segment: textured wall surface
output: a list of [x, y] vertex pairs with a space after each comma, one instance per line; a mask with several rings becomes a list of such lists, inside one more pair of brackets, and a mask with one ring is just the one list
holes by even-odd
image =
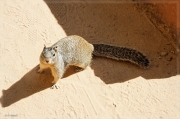
[[[137, 3], [137, 9], [139, 9], [139, 11], [145, 13], [146, 15], [149, 19], [154, 25], [157, 29], [159, 29], [166, 39], [168, 39], [175, 48], [176, 46], [176, 48], [179, 53], [180, 49], [180, 22], [179, 18], [180, 14], [180, 9], [179, 4], [180, 6], [180, 0], [172, 0], [174, 1], [166, 0], [135, 0]], [[180, 60], [180, 52], [178, 55], [178, 56]], [[180, 64], [179, 67], [180, 69]]]
[[[110, 3], [112, 2], [101, 3], [65, 2], [45, 2], [41, 0], [0, 0], [0, 91], [0, 102], [2, 106], [0, 108], [0, 118], [3, 119], [15, 118], [20, 119], [33, 119], [37, 118], [42, 119], [73, 119], [148, 119], [180, 119], [180, 95], [179, 91], [180, 87], [180, 77], [177, 73], [177, 55], [173, 46], [149, 20], [147, 17], [137, 11], [132, 3]], [[119, 46], [129, 47], [142, 52], [150, 59], [152, 65], [147, 69], [142, 69], [128, 62], [119, 62], [107, 59], [94, 57], [92, 65], [83, 71], [75, 73], [73, 68], [69, 68], [63, 79], [58, 81], [59, 89], [50, 89], [51, 83], [53, 79], [49, 70], [44, 71], [41, 75], [35, 72], [38, 70], [39, 56], [42, 50], [44, 44], [49, 46], [65, 36], [73, 34], [80, 35], [92, 43], [106, 43]]]

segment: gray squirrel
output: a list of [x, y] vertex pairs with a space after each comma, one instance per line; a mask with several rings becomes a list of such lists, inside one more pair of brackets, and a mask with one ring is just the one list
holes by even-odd
[[146, 56], [136, 50], [124, 47], [113, 46], [105, 44], [92, 44], [88, 43], [85, 39], [79, 36], [75, 35], [71, 35], [61, 39], [53, 45], [49, 47], [44, 46], [43, 50], [40, 56], [40, 67], [38, 71], [40, 74], [45, 68], [50, 68], [54, 79], [52, 83], [55, 84], [60, 79], [61, 79], [68, 66], [72, 65], [81, 68], [79, 69], [84, 69], [91, 64], [92, 59], [92, 55], [110, 58], [112, 59], [119, 60], [128, 61], [133, 63], [136, 64], [142, 68], [146, 68], [148, 67], [150, 62], [149, 61]]

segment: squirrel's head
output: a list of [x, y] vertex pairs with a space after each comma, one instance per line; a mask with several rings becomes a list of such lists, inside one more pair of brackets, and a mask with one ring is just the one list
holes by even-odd
[[57, 60], [57, 54], [58, 54], [57, 50], [57, 46], [51, 47], [46, 47], [44, 44], [44, 46], [41, 57], [43, 57], [40, 59], [42, 59], [44, 63], [49, 64], [54, 64]]

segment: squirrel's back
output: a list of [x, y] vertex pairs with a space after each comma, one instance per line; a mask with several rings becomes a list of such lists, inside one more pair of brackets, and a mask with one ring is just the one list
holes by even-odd
[[83, 61], [90, 60], [90, 57], [92, 57], [92, 53], [94, 49], [93, 45], [89, 43], [83, 38], [79, 36], [75, 35], [70, 35], [72, 36], [68, 36], [64, 38], [63, 38], [54, 44], [54, 45], [51, 47], [58, 46], [58, 50], [63, 57], [64, 61], [68, 62], [66, 63], [71, 63], [76, 62], [74, 63], [80, 62], [78, 63], [83, 63]]

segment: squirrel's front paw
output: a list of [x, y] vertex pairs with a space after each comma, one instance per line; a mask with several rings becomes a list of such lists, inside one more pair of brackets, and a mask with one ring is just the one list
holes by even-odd
[[54, 84], [51, 86], [51, 89], [58, 89], [60, 87], [58, 85]]
[[38, 73], [42, 73], [43, 71], [43, 70], [39, 68], [36, 72]]
[[40, 69], [36, 72], [38, 73], [42, 73], [43, 70]]
[[75, 66], [74, 68], [75, 72], [79, 72], [85, 69]]

